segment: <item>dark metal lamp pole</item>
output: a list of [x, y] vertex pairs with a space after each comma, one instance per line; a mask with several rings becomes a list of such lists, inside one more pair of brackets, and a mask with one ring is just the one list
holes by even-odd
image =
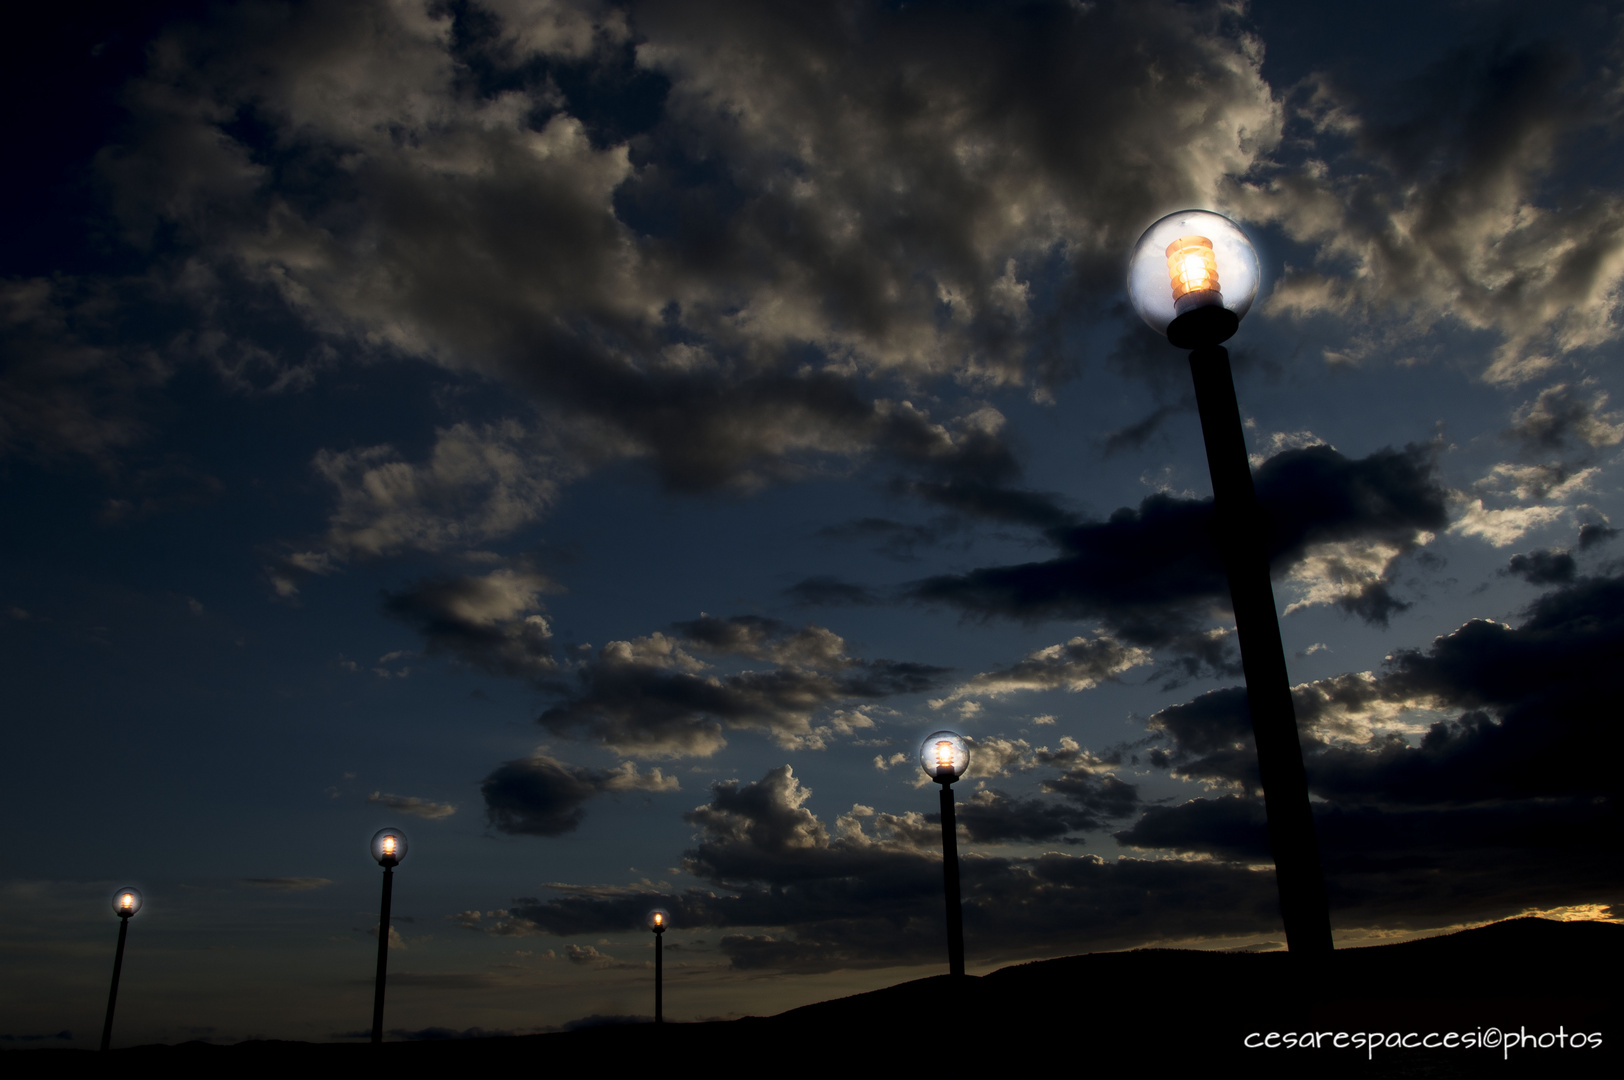
[[129, 922], [142, 905], [142, 894], [131, 886], [116, 893], [113, 903], [114, 910], [120, 919], [120, 927], [106, 1013], [100, 1046], [101, 1051], [109, 1050], [116, 1003]]
[[1237, 226], [1222, 216], [1202, 211], [1187, 211], [1167, 216], [1148, 229], [1135, 251], [1128, 284], [1137, 310], [1176, 347], [1187, 349], [1215, 498], [1215, 534], [1231, 594], [1262, 783], [1284, 927], [1290, 952], [1313, 959], [1334, 951], [1326, 891], [1268, 563], [1265, 522], [1257, 502], [1228, 355], [1221, 343], [1233, 335], [1256, 293], [1259, 273], [1255, 250]]
[[371, 844], [372, 855], [383, 867], [383, 877], [379, 924], [371, 1041], [372, 1045], [380, 1045], [383, 1040], [383, 1023], [391, 912], [393, 868], [405, 857], [408, 845], [405, 834], [398, 829], [386, 828], [375, 834]]
[[950, 975], [964, 976], [964, 955], [961, 893], [956, 838], [955, 808], [951, 785], [963, 774], [968, 764], [968, 748], [963, 738], [952, 731], [939, 731], [927, 737], [921, 747], [921, 763], [928, 776], [940, 785], [940, 807], [943, 841], [943, 872]]
[[669, 914], [660, 908], [649, 913], [648, 924], [655, 936], [655, 1023], [663, 1023], [663, 935], [669, 924]]

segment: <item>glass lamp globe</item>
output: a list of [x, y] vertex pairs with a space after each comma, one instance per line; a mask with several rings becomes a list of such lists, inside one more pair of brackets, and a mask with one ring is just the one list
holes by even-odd
[[1226, 217], [1209, 211], [1185, 210], [1164, 217], [1148, 228], [1136, 245], [1128, 269], [1128, 290], [1133, 306], [1146, 323], [1177, 347], [1190, 349], [1219, 343], [1231, 337], [1256, 298], [1261, 278], [1257, 251], [1240, 227]]
[[653, 909], [647, 916], [647, 924], [651, 930], [657, 934], [661, 934], [669, 927], [670, 919], [669, 912], [663, 909]]
[[118, 890], [112, 897], [112, 905], [114, 912], [122, 918], [129, 918], [136, 914], [141, 908], [143, 901], [142, 893], [134, 887], [125, 887]]
[[391, 867], [399, 864], [405, 858], [408, 848], [407, 837], [401, 829], [391, 827], [379, 830], [371, 840], [371, 854], [380, 865]]
[[920, 762], [928, 777], [938, 782], [950, 784], [962, 776], [967, 768], [969, 759], [968, 747], [963, 737], [952, 731], [943, 730], [932, 733], [925, 739], [920, 748]]

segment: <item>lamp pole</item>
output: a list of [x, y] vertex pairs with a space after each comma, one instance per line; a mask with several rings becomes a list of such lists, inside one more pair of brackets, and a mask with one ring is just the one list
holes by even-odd
[[1314, 959], [1334, 951], [1327, 897], [1268, 562], [1265, 521], [1257, 501], [1228, 354], [1221, 343], [1233, 335], [1256, 294], [1259, 272], [1255, 250], [1240, 229], [1226, 218], [1204, 211], [1183, 211], [1157, 221], [1138, 242], [1130, 269], [1129, 289], [1138, 312], [1177, 347], [1187, 349], [1215, 499], [1215, 536], [1230, 591], [1258, 759], [1283, 921], [1289, 951]]
[[372, 1045], [380, 1045], [383, 1038], [383, 1024], [392, 895], [393, 868], [405, 857], [408, 845], [405, 835], [400, 829], [386, 828], [375, 834], [371, 843], [372, 856], [383, 866], [383, 879], [378, 934], [378, 944], [371, 1040]]
[[952, 731], [938, 731], [927, 737], [921, 747], [920, 760], [927, 775], [940, 786], [940, 808], [943, 842], [943, 874], [950, 975], [964, 976], [964, 955], [961, 896], [956, 837], [955, 807], [951, 785], [963, 774], [968, 764], [968, 748], [963, 738]]
[[649, 914], [647, 922], [655, 937], [655, 999], [654, 1014], [656, 1023], [663, 1023], [663, 935], [669, 924], [669, 914], [661, 909], [657, 909]]
[[120, 927], [116, 949], [108, 1002], [100, 1046], [101, 1051], [109, 1050], [116, 1003], [129, 921], [141, 907], [142, 896], [138, 889], [127, 887], [116, 892], [113, 903], [114, 910], [120, 919]]

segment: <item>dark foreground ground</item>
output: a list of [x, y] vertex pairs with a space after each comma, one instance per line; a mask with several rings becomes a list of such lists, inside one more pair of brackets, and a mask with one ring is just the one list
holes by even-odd
[[[760, 1018], [688, 1024], [614, 1026], [526, 1037], [365, 1045], [276, 1042], [135, 1047], [99, 1059], [77, 1050], [10, 1051], [0, 1057], [9, 1075], [163, 1070], [161, 1074], [282, 1075], [301, 1069], [353, 1069], [383, 1076], [515, 1069], [557, 1076], [557, 1071], [642, 1069], [655, 1076], [693, 1071], [810, 1074], [920, 1070], [939, 1076], [1063, 1071], [1065, 1075], [1369, 1077], [1618, 1077], [1624, 1064], [1624, 925], [1518, 919], [1435, 939], [1338, 952], [1322, 970], [1306, 970], [1287, 953], [1236, 954], [1175, 950], [1091, 954], [1005, 968], [979, 978], [934, 977]], [[1270, 1034], [1320, 1033], [1318, 1049], [1260, 1045]], [[1451, 1036], [1468, 1045], [1425, 1047]]]

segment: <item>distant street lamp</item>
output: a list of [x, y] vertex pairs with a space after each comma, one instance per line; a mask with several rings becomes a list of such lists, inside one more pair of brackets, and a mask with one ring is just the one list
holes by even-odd
[[655, 1023], [663, 1023], [663, 935], [669, 924], [670, 914], [662, 909], [655, 909], [648, 914], [647, 923], [654, 934], [656, 951], [655, 962]]
[[114, 912], [120, 919], [120, 927], [111, 982], [109, 997], [100, 1047], [103, 1052], [109, 1050], [116, 1003], [129, 921], [141, 908], [143, 900], [141, 892], [133, 887], [125, 887], [114, 894], [112, 904]]
[[403, 860], [408, 848], [407, 838], [400, 829], [386, 828], [377, 832], [371, 842], [371, 854], [383, 868], [382, 896], [378, 932], [378, 948], [375, 983], [375, 993], [371, 1042], [375, 1045], [382, 1043], [387, 962], [389, 939], [393, 868]]
[[959, 874], [954, 803], [951, 786], [966, 770], [969, 758], [968, 749], [964, 739], [956, 733], [944, 730], [930, 734], [921, 745], [920, 760], [926, 774], [941, 786], [940, 801], [943, 844], [943, 867], [950, 974], [960, 976], [964, 974], [964, 956]]
[[1328, 956], [1333, 948], [1325, 887], [1268, 565], [1265, 525], [1256, 498], [1228, 355], [1221, 343], [1232, 336], [1257, 295], [1260, 277], [1257, 253], [1243, 231], [1225, 216], [1192, 209], [1168, 215], [1151, 226], [1139, 240], [1130, 262], [1128, 288], [1136, 312], [1176, 347], [1187, 348], [1215, 498], [1216, 537], [1228, 580], [1258, 757], [1287, 945], [1293, 953]]

